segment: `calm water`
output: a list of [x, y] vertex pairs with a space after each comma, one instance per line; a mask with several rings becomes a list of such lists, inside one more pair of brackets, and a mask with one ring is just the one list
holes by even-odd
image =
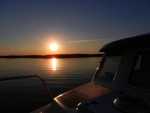
[[[90, 81], [95, 73], [96, 67], [100, 66], [99, 65], [100, 58], [98, 57], [91, 57], [89, 58], [63, 58], [55, 59], [57, 58], [47, 59], [0, 59], [0, 76], [1, 78], [6, 77], [18, 76], [33, 75], [37, 74], [43, 77], [51, 91], [53, 96], [55, 96], [66, 91], [76, 87]], [[28, 107], [30, 107], [26, 105], [29, 104], [34, 105], [34, 108], [33, 106], [29, 109], [37, 109], [35, 108], [43, 105], [37, 104], [35, 105], [40, 99], [40, 103], [43, 102], [43, 103], [48, 102], [47, 100], [46, 93], [39, 80], [35, 79], [28, 79], [24, 80], [20, 80], [6, 81], [0, 83], [0, 87], [1, 87], [0, 91], [3, 105], [13, 104], [14, 105], [13, 101], [17, 99], [19, 103], [22, 98], [21, 102], [25, 102], [29, 97], [30, 101], [32, 98], [33, 100], [28, 103], [22, 103], [18, 105], [24, 104]], [[34, 98], [36, 99], [33, 99], [33, 95], [35, 95]], [[20, 96], [20, 94], [22, 95], [24, 96]], [[3, 98], [5, 97], [6, 99]]]

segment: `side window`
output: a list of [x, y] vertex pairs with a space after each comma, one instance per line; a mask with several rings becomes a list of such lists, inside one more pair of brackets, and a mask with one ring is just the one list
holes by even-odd
[[105, 56], [105, 58], [101, 66], [99, 71], [96, 76], [96, 79], [98, 79], [102, 81], [109, 82], [113, 81], [113, 80], [115, 77], [115, 75], [117, 71], [122, 58], [122, 56], [118, 55], [112, 55], [108, 56]]
[[131, 84], [137, 86], [148, 88], [150, 89], [150, 52], [142, 52], [138, 54], [135, 58], [135, 62], [133, 68], [131, 72], [131, 74], [128, 81], [130, 85]]

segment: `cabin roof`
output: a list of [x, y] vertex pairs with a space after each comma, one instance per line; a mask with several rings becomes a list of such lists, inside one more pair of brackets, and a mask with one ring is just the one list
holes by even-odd
[[146, 33], [148, 34], [143, 34], [136, 36], [130, 37], [115, 41], [109, 43], [105, 45], [101, 48], [99, 52], [104, 52], [114, 50], [123, 50], [129, 48], [135, 48], [146, 47], [150, 47], [150, 33]]

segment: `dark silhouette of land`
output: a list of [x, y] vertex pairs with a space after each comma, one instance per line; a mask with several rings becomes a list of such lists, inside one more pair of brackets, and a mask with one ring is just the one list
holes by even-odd
[[0, 58], [78, 58], [93, 57], [100, 57], [104, 54], [57, 54], [53, 55], [12, 55], [0, 56]]

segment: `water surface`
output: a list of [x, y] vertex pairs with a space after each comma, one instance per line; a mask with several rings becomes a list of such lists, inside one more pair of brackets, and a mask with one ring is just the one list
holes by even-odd
[[[34, 75], [36, 74], [42, 76], [46, 82], [53, 96], [59, 95], [59, 94], [86, 83], [91, 81], [92, 78], [95, 73], [96, 67], [100, 66], [99, 65], [100, 58], [98, 57], [91, 57], [87, 58], [66, 58], [38, 59], [26, 58], [14, 59], [0, 59], [0, 76], [1, 78], [6, 77], [19, 76]], [[49, 102], [47, 94], [40, 81], [36, 79], [27, 79], [25, 80], [20, 80], [6, 81], [0, 82], [0, 85], [1, 89], [0, 89], [3, 105], [8, 105], [8, 103], [15, 106], [14, 101], [17, 98], [19, 105], [34, 105], [30, 108], [34, 109], [37, 107], [42, 106], [41, 103], [44, 104]], [[27, 98], [29, 98], [29, 101], [27, 101]], [[21, 99], [22, 103], [19, 103]]]

